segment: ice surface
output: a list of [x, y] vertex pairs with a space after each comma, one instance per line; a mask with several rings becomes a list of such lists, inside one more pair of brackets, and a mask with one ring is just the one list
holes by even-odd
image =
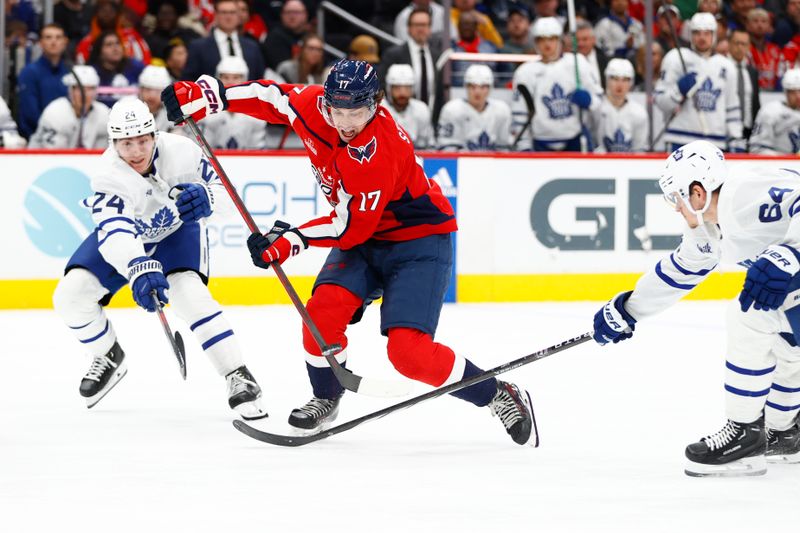
[[[685, 302], [655, 320], [639, 324], [633, 340], [605, 349], [589, 343], [503, 375], [531, 391], [543, 443], [538, 449], [515, 446], [489, 412], [450, 398], [439, 398], [307, 447], [292, 449], [274, 447], [249, 439], [232, 428], [222, 377], [217, 377], [185, 325], [167, 310], [173, 325], [182, 331], [187, 343], [188, 382], [181, 382], [175, 361], [156, 317], [136, 309], [109, 310], [129, 362], [129, 375], [91, 411], [86, 409], [77, 387], [88, 365], [79, 346], [52, 311], [0, 312], [3, 343], [0, 377], [0, 532], [221, 532], [225, 531], [380, 532], [429, 531], [624, 532], [767, 531], [772, 525], [795, 531], [800, 497], [800, 465], [771, 465], [766, 477], [730, 479], [694, 479], [683, 475], [684, 446], [723, 425], [724, 304], [719, 302]], [[598, 303], [558, 304], [449, 305], [445, 308], [437, 338], [472, 358], [480, 367], [494, 366], [587, 331]], [[283, 432], [288, 411], [309, 398], [296, 312], [289, 306], [227, 308], [226, 312], [245, 350], [246, 362], [264, 389], [271, 418], [257, 426]], [[350, 368], [363, 375], [400, 379], [387, 362], [376, 309], [369, 309], [363, 322], [351, 329]], [[340, 422], [388, 404], [393, 400], [345, 396]]]

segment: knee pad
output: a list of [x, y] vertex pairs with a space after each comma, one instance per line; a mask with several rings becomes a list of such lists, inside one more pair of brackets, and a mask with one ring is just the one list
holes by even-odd
[[[356, 310], [361, 306], [362, 300], [357, 295], [338, 285], [326, 284], [317, 287], [307, 305], [307, 309], [312, 320], [319, 330], [327, 344], [339, 343], [343, 349], [347, 347], [347, 340], [345, 333], [347, 326]], [[308, 328], [303, 324], [303, 342], [305, 350], [310, 354], [317, 356], [321, 355], [321, 350]]]
[[207, 287], [197, 273], [193, 271], [182, 271], [169, 274], [166, 278], [170, 285], [169, 292], [169, 302], [178, 316], [190, 325], [196, 321], [221, 310], [220, 306], [210, 293]]
[[60, 280], [53, 294], [53, 305], [55, 310], [69, 326], [74, 326], [82, 324], [92, 319], [94, 314], [100, 312], [99, 300], [109, 292], [100, 282], [96, 276], [86, 269], [80, 268], [73, 268]]
[[434, 386], [438, 386], [445, 382], [451, 374], [455, 361], [455, 353], [449, 348], [439, 343], [435, 343], [430, 335], [421, 331], [410, 328], [390, 328], [388, 335], [388, 358], [398, 372], [407, 377]]

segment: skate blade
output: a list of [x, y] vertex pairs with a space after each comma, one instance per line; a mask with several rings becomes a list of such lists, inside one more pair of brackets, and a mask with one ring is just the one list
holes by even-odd
[[800, 463], [800, 451], [793, 454], [767, 455], [766, 459], [768, 463], [773, 464], [795, 464]]
[[268, 417], [268, 413], [262, 404], [260, 397], [255, 400], [250, 402], [245, 402], [236, 406], [232, 409], [244, 420], [249, 421], [259, 420]]
[[91, 409], [95, 405], [116, 386], [116, 385], [127, 373], [127, 365], [123, 362], [116, 370], [111, 378], [104, 388], [93, 396], [85, 398], [86, 402], [87, 408]]
[[688, 461], [687, 465], [685, 469], [685, 474], [691, 477], [736, 477], [764, 475], [767, 471], [767, 462], [764, 455], [743, 458], [726, 464], [718, 465], [709, 465]]
[[314, 435], [323, 432], [331, 427], [338, 417], [338, 409], [334, 414], [324, 421], [317, 427], [308, 429], [289, 425], [292, 435], [301, 437]]

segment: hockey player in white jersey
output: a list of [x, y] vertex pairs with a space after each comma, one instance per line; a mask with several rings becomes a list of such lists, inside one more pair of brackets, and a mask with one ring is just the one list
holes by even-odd
[[688, 226], [679, 247], [639, 279], [634, 290], [618, 294], [594, 316], [594, 338], [600, 345], [630, 338], [637, 322], [656, 314], [684, 297], [722, 261], [747, 267], [743, 290], [728, 310], [725, 384], [726, 424], [721, 430], [686, 447], [687, 474], [694, 476], [728, 476], [764, 474], [767, 462], [800, 462], [800, 429], [796, 420], [800, 406], [800, 244], [800, 173], [790, 169], [769, 170], [754, 168], [729, 177], [723, 153], [708, 141], [694, 141], [673, 152], [668, 158], [659, 183], [666, 198], [685, 219]]
[[595, 77], [586, 58], [581, 54], [577, 54], [578, 68], [582, 88], [577, 87], [575, 63], [576, 54], [561, 55], [562, 26], [555, 17], [544, 17], [536, 20], [532, 30], [535, 46], [542, 60], [524, 63], [517, 68], [513, 76], [514, 98], [512, 104], [515, 130], [519, 131], [526, 124], [529, 111], [517, 88], [524, 84], [533, 98], [535, 111], [532, 122], [533, 145], [527, 132], [521, 137], [520, 146], [528, 146], [537, 151], [581, 151], [581, 132], [584, 127], [581, 123], [579, 109], [594, 111], [599, 107], [602, 95], [601, 83]]
[[[264, 122], [244, 114], [224, 111], [209, 116], [198, 125], [212, 148], [219, 149], [267, 149], [267, 130]], [[221, 60], [217, 67], [216, 75], [226, 87], [247, 81], [248, 67], [244, 60], [237, 56], [230, 56]]]
[[414, 73], [410, 64], [394, 64], [387, 70], [385, 83], [387, 92], [387, 98], [384, 102], [384, 106], [388, 108], [397, 123], [405, 129], [415, 148], [422, 149], [431, 147], [433, 140], [431, 113], [427, 104], [413, 97], [414, 86], [415, 82]]
[[226, 191], [200, 148], [184, 137], [156, 131], [152, 114], [144, 103], [130, 96], [116, 103], [108, 120], [108, 133], [113, 142], [102, 155], [92, 179], [93, 196], [85, 201], [97, 226], [71, 257], [53, 296], [54, 308], [94, 360], [78, 389], [91, 408], [127, 373], [126, 357], [103, 307], [124, 284], [130, 284], [136, 304], [151, 312], [156, 309], [155, 294], [162, 303], [170, 302], [176, 314], [188, 324], [218, 373], [227, 379], [228, 405], [247, 420], [268, 416], [261, 405], [261, 389], [243, 362], [236, 338], [220, 307], [207, 288], [209, 262], [205, 218], [225, 208]]
[[736, 85], [735, 66], [729, 58], [714, 52], [716, 42], [717, 22], [711, 13], [696, 13], [690, 21], [693, 48], [676, 48], [669, 51], [662, 61], [660, 78], [656, 83], [654, 94], [656, 103], [669, 121], [664, 134], [667, 149], [671, 151], [693, 140], [702, 139], [708, 140], [721, 149], [736, 152], [745, 152], [746, 145], [743, 135], [739, 98]]
[[750, 138], [750, 152], [758, 154], [774, 155], [785, 154], [800, 154], [800, 69], [789, 69], [782, 78], [782, 85], [786, 100], [775, 100], [761, 107], [755, 120], [753, 131]]
[[156, 131], [163, 132], [169, 132], [173, 130], [174, 126], [168, 119], [160, 97], [162, 90], [172, 83], [169, 73], [165, 67], [152, 65], [148, 65], [142, 71], [138, 78], [139, 90], [139, 99], [143, 101], [148, 107], [155, 119], [155, 123]]
[[[54, 100], [44, 108], [36, 130], [30, 138], [29, 148], [65, 149], [74, 148], [105, 148], [108, 144], [106, 129], [109, 111], [108, 106], [96, 101], [96, 90], [99, 83], [97, 72], [91, 66], [77, 65], [61, 79], [68, 89], [68, 95]], [[76, 80], [76, 74], [84, 90], [82, 92]]]
[[438, 128], [438, 146], [440, 150], [489, 151], [508, 149], [510, 144], [511, 108], [501, 100], [489, 97], [494, 81], [493, 73], [487, 65], [473, 64], [465, 71], [464, 78], [467, 95], [466, 99], [453, 99], [446, 103], [441, 110]]
[[647, 142], [647, 113], [643, 107], [627, 98], [634, 80], [634, 69], [632, 64], [626, 59], [615, 58], [610, 60], [605, 69], [606, 87], [606, 93], [597, 109], [591, 113], [592, 123], [592, 132], [597, 153], [630, 152], [642, 152], [646, 150]]

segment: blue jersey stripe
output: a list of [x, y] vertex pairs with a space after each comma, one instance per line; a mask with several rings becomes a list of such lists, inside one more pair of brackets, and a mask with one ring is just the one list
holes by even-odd
[[768, 374], [775, 370], [776, 366], [774, 366], [764, 369], [760, 369], [756, 370], [739, 367], [727, 361], [726, 362], [726, 368], [734, 372], [742, 375], [755, 376], [760, 376]]
[[129, 230], [123, 229], [114, 229], [106, 234], [106, 235], [103, 239], [98, 242], [98, 247], [102, 246], [103, 243], [111, 236], [117, 233], [125, 233], [130, 234], [135, 237], [138, 235], [134, 232]]
[[796, 393], [800, 392], [800, 388], [793, 388], [785, 387], [775, 383], [772, 384], [772, 389], [773, 389], [780, 392], [789, 393]]
[[655, 265], [655, 271], [659, 278], [663, 281], [668, 285], [678, 289], [685, 290], [691, 290], [696, 287], [694, 285], [682, 284], [677, 282], [670, 277], [662, 271], [661, 267], [660, 262]]
[[767, 406], [772, 408], [778, 410], [786, 412], [795, 410], [800, 409], [800, 404], [792, 406], [786, 406], [780, 405], [770, 401], [767, 401], [766, 404]]
[[105, 328], [97, 335], [88, 339], [84, 340], [80, 340], [81, 343], [86, 344], [90, 343], [97, 340], [108, 332], [110, 323], [107, 319], [106, 321]]
[[679, 272], [685, 275], [705, 276], [714, 269], [702, 269], [696, 272], [688, 270], [682, 267], [675, 261], [674, 256], [674, 252], [669, 256], [672, 263]]
[[190, 330], [193, 331], [198, 327], [210, 321], [216, 317], [222, 314], [222, 310], [212, 314], [201, 319], [190, 325]]
[[770, 388], [760, 391], [749, 391], [741, 389], [736, 388], [726, 384], [725, 386], [725, 390], [733, 394], [746, 397], [757, 397], [766, 396], [769, 392]]
[[206, 350], [220, 341], [228, 337], [233, 335], [233, 330], [228, 330], [215, 336], [211, 338], [202, 344], [202, 350]]

